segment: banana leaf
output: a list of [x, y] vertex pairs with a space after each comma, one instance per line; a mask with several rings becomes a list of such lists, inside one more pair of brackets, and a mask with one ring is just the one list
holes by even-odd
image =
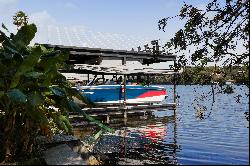
[[37, 63], [42, 53], [41, 50], [42, 49], [38, 46], [36, 47], [32, 50], [31, 54], [26, 57], [23, 61], [22, 63], [17, 70], [17, 71], [13, 77], [11, 83], [10, 87], [13, 88], [17, 86], [20, 80], [21, 75], [25, 74], [27, 72], [31, 71], [33, 68]]
[[13, 37], [11, 37], [13, 41], [17, 46], [21, 48], [24, 47], [28, 46], [29, 45], [31, 40], [35, 37], [35, 33], [37, 32], [37, 28], [35, 24], [28, 24], [30, 25], [22, 26], [20, 30], [18, 30], [17, 34], [12, 36]]
[[17, 103], [15, 104], [22, 103], [26, 103], [27, 99], [27, 97], [23, 92], [18, 89], [12, 89], [8, 91], [7, 94], [7, 95], [12, 103]]
[[42, 95], [37, 92], [35, 92], [28, 95], [28, 103], [32, 106], [34, 107], [43, 104], [41, 103], [45, 103], [44, 102]]

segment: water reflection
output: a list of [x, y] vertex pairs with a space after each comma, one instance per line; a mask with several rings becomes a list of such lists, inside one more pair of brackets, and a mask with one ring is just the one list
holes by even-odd
[[[112, 118], [110, 120], [110, 126], [116, 130], [113, 134], [104, 134], [95, 146], [93, 152], [98, 155], [102, 157], [104, 164], [114, 164], [118, 165], [125, 164], [177, 164], [178, 162], [176, 157], [176, 153], [179, 148], [177, 141], [177, 134], [176, 115], [173, 110], [168, 110], [170, 115], [166, 115], [159, 112], [156, 114], [152, 113], [145, 116], [130, 116], [124, 123], [124, 119]], [[157, 116], [160, 115], [161, 117]]]
[[[97, 154], [104, 154], [100, 156], [106, 164], [115, 164], [119, 165], [124, 164], [130, 165], [139, 164], [150, 164], [154, 163], [161, 164], [194, 164], [198, 165], [205, 164], [230, 164], [245, 165], [249, 163], [249, 89], [242, 86], [235, 86], [235, 93], [231, 94], [218, 93], [215, 89], [216, 94], [214, 103], [212, 95], [208, 95], [211, 90], [211, 86], [190, 86], [177, 86], [177, 91], [179, 96], [177, 105], [176, 116], [172, 110], [164, 110], [143, 116], [139, 116], [129, 117], [126, 122], [121, 118], [110, 118], [110, 126], [117, 131], [112, 135], [106, 134], [102, 137], [93, 151]], [[92, 133], [96, 133], [94, 125], [86, 127], [86, 126], [75, 130], [78, 137], [83, 137]], [[173, 94], [173, 87], [166, 86], [169, 94]], [[169, 96], [166, 102], [173, 101], [172, 95]]]

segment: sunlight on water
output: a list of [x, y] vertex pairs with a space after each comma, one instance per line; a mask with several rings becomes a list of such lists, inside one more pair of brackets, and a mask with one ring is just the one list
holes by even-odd
[[[111, 119], [111, 126], [117, 131], [112, 134], [105, 133], [94, 147], [94, 153], [101, 154], [105, 164], [116, 164], [120, 165], [141, 164], [229, 164], [249, 164], [249, 89], [243, 86], [235, 86], [235, 93], [231, 94], [226, 94], [220, 93], [216, 94], [214, 104], [212, 101], [212, 97], [210, 93], [211, 86], [177, 86], [178, 103], [175, 115], [173, 110], [166, 110], [163, 108], [159, 111], [145, 116], [129, 117], [125, 124], [122, 119]], [[169, 95], [166, 102], [173, 102], [173, 86], [166, 86]], [[218, 88], [215, 92], [219, 92]], [[241, 97], [237, 97], [240, 93]]]

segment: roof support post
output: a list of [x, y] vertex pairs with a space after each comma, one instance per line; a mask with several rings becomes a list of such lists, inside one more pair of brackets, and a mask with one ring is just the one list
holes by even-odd
[[123, 57], [122, 61], [122, 65], [125, 65], [126, 63], [126, 57]]
[[176, 75], [177, 70], [176, 67], [176, 61], [174, 61], [174, 102], [176, 105], [176, 78], [177, 80]]
[[176, 73], [174, 73], [174, 103], [176, 103]]
[[124, 92], [123, 93], [124, 97], [123, 95], [124, 99], [124, 102], [123, 103], [125, 108], [126, 104], [126, 73], [124, 76], [123, 88]]
[[104, 74], [102, 74], [103, 85], [105, 82]]
[[150, 82], [149, 77], [151, 76], [147, 75], [147, 86], [149, 86]]
[[110, 122], [110, 115], [108, 113], [107, 118], [106, 120], [108, 125]]

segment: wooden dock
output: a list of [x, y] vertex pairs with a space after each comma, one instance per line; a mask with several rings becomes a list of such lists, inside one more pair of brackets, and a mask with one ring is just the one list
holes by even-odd
[[[165, 103], [167, 104], [162, 104], [144, 105], [140, 105], [122, 106], [111, 106], [103, 107], [85, 108], [81, 109], [91, 116], [106, 116], [106, 120], [108, 124], [109, 123], [111, 116], [118, 116], [122, 117], [126, 119], [128, 115], [134, 116], [142, 114], [143, 115], [144, 115], [149, 112], [154, 112], [160, 110], [175, 110], [176, 106], [176, 103]], [[76, 113], [70, 113], [69, 118], [72, 119], [80, 119], [85, 117]]]

